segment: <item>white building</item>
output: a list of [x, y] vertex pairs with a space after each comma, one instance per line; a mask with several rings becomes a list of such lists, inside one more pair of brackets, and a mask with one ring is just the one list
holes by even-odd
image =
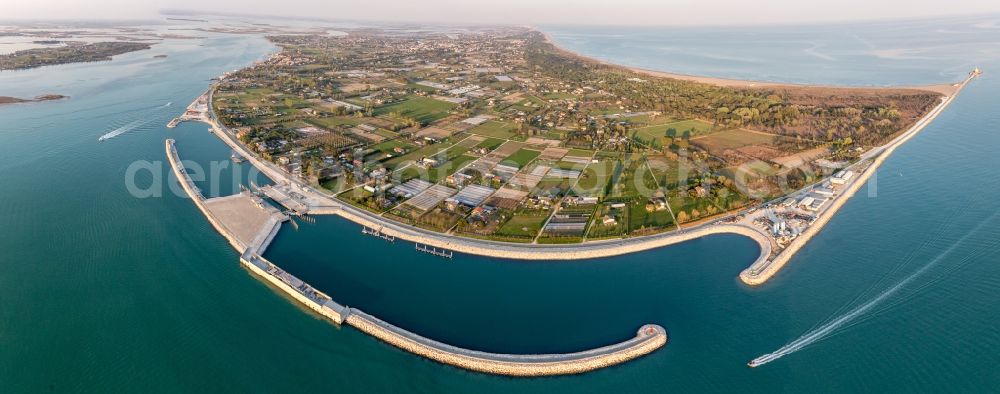
[[834, 191], [832, 189], [826, 188], [818, 188], [812, 191], [815, 192], [813, 193], [826, 197], [831, 197], [834, 195]]
[[808, 197], [805, 197], [799, 201], [799, 206], [808, 207], [812, 205], [815, 200], [816, 199], [810, 196], [806, 196]]

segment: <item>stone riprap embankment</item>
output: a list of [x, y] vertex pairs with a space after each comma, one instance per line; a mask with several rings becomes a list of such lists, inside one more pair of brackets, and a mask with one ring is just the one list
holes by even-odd
[[540, 376], [578, 374], [619, 364], [650, 353], [665, 345], [668, 339], [666, 331], [660, 326], [651, 324], [642, 326], [633, 338], [616, 344], [575, 353], [530, 355], [498, 354], [463, 349], [428, 339], [401, 329], [355, 309], [351, 310], [345, 321], [350, 325], [403, 350], [446, 364], [474, 371], [507, 376]]
[[[239, 251], [241, 264], [254, 274], [304, 306], [337, 324], [347, 323], [363, 332], [407, 351], [445, 364], [480, 372], [512, 376], [543, 376], [581, 373], [622, 363], [647, 354], [665, 345], [667, 341], [666, 331], [658, 325], [643, 325], [634, 338], [617, 344], [580, 352], [564, 354], [522, 355], [489, 353], [459, 348], [426, 338], [387, 323], [356, 309], [348, 308], [337, 303], [329, 296], [262, 257], [259, 253], [274, 237], [281, 225], [272, 216], [276, 211], [265, 202], [253, 200], [255, 196], [243, 194], [206, 200], [188, 175], [177, 153], [174, 141], [168, 139], [165, 144], [168, 159], [180, 184], [216, 230], [226, 238], [235, 249]], [[264, 221], [267, 225], [276, 225], [257, 231], [247, 231], [244, 206], [232, 204], [245, 200], [252, 202], [257, 210], [268, 213]], [[248, 234], [254, 235], [248, 242]], [[213, 207], [214, 203], [223, 207]]]

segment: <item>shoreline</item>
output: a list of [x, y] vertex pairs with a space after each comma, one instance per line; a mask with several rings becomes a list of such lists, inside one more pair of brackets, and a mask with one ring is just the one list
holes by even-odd
[[[390, 220], [353, 206], [296, 178], [251, 152], [238, 141], [233, 133], [216, 118], [212, 104], [214, 85], [187, 108], [199, 112], [185, 120], [205, 121], [220, 139], [278, 185], [297, 191], [302, 197], [293, 202], [309, 208], [305, 213], [337, 215], [384, 235], [446, 250], [491, 257], [524, 260], [572, 260], [616, 256], [680, 243], [715, 234], [732, 233], [747, 237], [758, 243], [760, 254], [738, 277], [744, 283], [753, 287], [765, 283], [784, 267], [798, 251], [816, 235], [892, 153], [934, 120], [954, 99], [962, 88], [978, 75], [974, 71], [963, 82], [953, 85], [955, 90], [904, 132], [886, 144], [870, 150], [847, 169], [856, 169], [858, 175], [827, 207], [817, 214], [805, 232], [794, 239], [772, 258], [776, 240], [753, 224], [753, 212], [770, 207], [775, 201], [736, 211], [715, 220], [682, 230], [645, 236], [562, 245], [522, 244], [474, 239], [433, 232]], [[392, 346], [437, 362], [473, 371], [508, 376], [550, 376], [582, 373], [626, 362], [650, 353], [667, 344], [666, 330], [654, 323], [641, 326], [634, 338], [615, 344], [574, 353], [539, 355], [518, 355], [481, 352], [456, 347], [420, 336], [380, 320], [357, 309], [341, 306], [324, 293], [297, 279], [262, 257], [263, 251], [274, 237], [280, 227], [268, 227], [266, 233], [255, 237], [251, 245], [240, 242], [220, 220], [206, 207], [204, 198], [183, 169], [172, 140], [168, 139], [166, 145], [168, 159], [184, 189], [211, 223], [241, 255], [240, 262], [253, 273], [309, 308], [337, 324], [345, 323]], [[801, 193], [821, 184], [821, 180], [794, 193]]]
[[[780, 270], [809, 239], [821, 230], [828, 220], [860, 186], [858, 179], [866, 179], [893, 150], [921, 130], [949, 105], [960, 90], [978, 74], [972, 73], [964, 81], [953, 85], [954, 93], [942, 97], [942, 102], [921, 117], [907, 130], [887, 144], [868, 150], [859, 161], [848, 168], [855, 168], [869, 160], [874, 160], [874, 164], [864, 168], [859, 177], [834, 199], [830, 206], [817, 214], [813, 223], [805, 232], [772, 256], [777, 246], [773, 238], [744, 217], [759, 208], [770, 206], [775, 200], [734, 211], [693, 227], [656, 234], [618, 239], [588, 241], [576, 244], [527, 244], [477, 239], [434, 232], [394, 221], [339, 200], [335, 195], [319, 190], [279, 168], [275, 164], [262, 160], [237, 140], [234, 133], [216, 118], [212, 104], [213, 86], [190, 106], [200, 103], [204, 112], [189, 119], [207, 123], [221, 140], [276, 183], [303, 196], [296, 202], [309, 208], [305, 213], [316, 215], [337, 215], [382, 234], [431, 247], [481, 256], [519, 260], [539, 260], [560, 261], [608, 257], [643, 251], [685, 242], [708, 235], [730, 233], [745, 236], [755, 241], [760, 249], [760, 255], [738, 276], [745, 284], [753, 286], [762, 284]], [[822, 183], [821, 179], [789, 195], [806, 191]], [[743, 223], [726, 223], [734, 218]], [[778, 84], [774, 86], [793, 86]], [[293, 210], [297, 207], [286, 207]]]
[[[857, 191], [861, 188], [896, 149], [904, 144], [920, 132], [948, 107], [958, 94], [977, 74], [971, 74], [968, 78], [956, 86], [955, 94], [946, 97], [926, 115], [920, 119], [909, 129], [886, 144], [867, 152], [863, 159], [846, 169], [853, 169], [858, 175], [845, 189], [842, 193], [833, 200], [828, 208], [816, 217], [815, 222], [802, 234], [789, 243], [774, 259], [767, 261], [757, 261], [740, 273], [740, 280], [751, 286], [761, 285], [775, 275], [791, 260], [794, 255], [825, 227], [825, 226]], [[870, 164], [865, 165], [868, 160], [872, 160]]]
[[673, 245], [716, 234], [734, 234], [748, 237], [759, 245], [760, 252], [754, 263], [766, 260], [773, 249], [772, 243], [765, 234], [756, 228], [747, 225], [721, 223], [731, 215], [726, 215], [694, 227], [649, 235], [619, 239], [595, 240], [577, 244], [531, 244], [484, 240], [438, 233], [390, 220], [341, 201], [334, 196], [321, 192], [277, 168], [273, 164], [262, 160], [243, 146], [228, 129], [216, 120], [209, 107], [210, 115], [196, 120], [209, 124], [214, 132], [225, 144], [248, 160], [252, 165], [277, 184], [287, 185], [306, 198], [325, 205], [309, 205], [308, 215], [336, 215], [362, 226], [374, 229], [383, 234], [424, 245], [462, 253], [488, 257], [533, 261], [546, 260], [561, 261], [610, 257]]
[[723, 87], [752, 89], [757, 88], [788, 89], [816, 88], [846, 90], [919, 90], [928, 91], [946, 96], [952, 96], [960, 89], [957, 83], [946, 83], [912, 86], [843, 86], [819, 84], [808, 84], [784, 82], [745, 80], [729, 78], [702, 76], [671, 72], [617, 64], [573, 51], [562, 46], [548, 33], [538, 28], [532, 27], [532, 30], [541, 34], [545, 42], [551, 45], [557, 50], [577, 58], [649, 76], [681, 80], [708, 84]]
[[[283, 184], [304, 196], [310, 201], [308, 213], [314, 215], [337, 215], [365, 227], [376, 229], [379, 233], [435, 248], [487, 257], [534, 261], [561, 261], [609, 257], [644, 251], [676, 244], [715, 234], [735, 234], [745, 236], [758, 243], [760, 253], [739, 276], [742, 282], [751, 286], [761, 285], [778, 272], [812, 236], [818, 233], [829, 219], [860, 186], [858, 182], [853, 183], [822, 213], [804, 235], [797, 238], [772, 257], [776, 245], [773, 239], [755, 226], [738, 223], [724, 223], [729, 219], [746, 213], [774, 201], [730, 213], [693, 227], [656, 234], [628, 238], [591, 241], [575, 244], [527, 244], [485, 240], [438, 233], [393, 221], [339, 200], [334, 196], [318, 190], [302, 181], [294, 178], [273, 164], [262, 160], [237, 141], [234, 134], [216, 119], [211, 103], [212, 87], [207, 93], [207, 114], [195, 120], [207, 123], [219, 138], [277, 184]], [[878, 164], [898, 146], [920, 131], [950, 104], [961, 88], [975, 77], [971, 76], [956, 86], [955, 94], [944, 97], [942, 102], [922, 117], [909, 129], [885, 145], [870, 150], [866, 155], [873, 155], [853, 164], [852, 168], [865, 161], [883, 156]], [[867, 179], [870, 172], [866, 170], [859, 178]], [[800, 189], [807, 190], [821, 183], [821, 181]]]
[[[350, 308], [337, 303], [328, 295], [286, 272], [260, 255], [280, 229], [280, 222], [271, 223], [249, 244], [240, 240], [224, 219], [216, 216], [207, 205], [207, 201], [188, 175], [177, 151], [174, 140], [168, 138], [165, 142], [166, 155], [173, 172], [185, 192], [210, 223], [240, 254], [239, 262], [251, 273], [316, 313], [338, 325], [346, 323], [360, 331], [407, 352], [444, 364], [478, 372], [515, 377], [530, 377], [578, 374], [617, 365], [646, 355], [666, 345], [668, 336], [664, 327], [654, 324], [647, 324], [640, 327], [633, 338], [617, 343], [577, 352], [554, 354], [508, 354], [484, 352], [457, 347], [418, 335], [369, 315], [356, 308]], [[228, 199], [238, 195], [216, 198]]]

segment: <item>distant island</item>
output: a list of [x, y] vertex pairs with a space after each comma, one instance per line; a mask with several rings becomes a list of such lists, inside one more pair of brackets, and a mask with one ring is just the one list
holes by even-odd
[[66, 46], [42, 48], [36, 48], [18, 51], [11, 54], [0, 55], [0, 70], [14, 70], [34, 68], [43, 66], [83, 62], [105, 61], [111, 60], [113, 56], [151, 48], [150, 44], [135, 42], [102, 42], [86, 44], [68, 41]]
[[185, 18], [173, 17], [169, 17], [165, 19], [168, 20], [176, 21], [197, 22], [207, 22], [209, 21], [203, 19]]
[[24, 99], [15, 97], [5, 96], [0, 96], [0, 105], [5, 104], [13, 104], [20, 103], [35, 102], [57, 100], [68, 98], [68, 96], [61, 95], [57, 94], [47, 94], [43, 95], [37, 96], [32, 99]]

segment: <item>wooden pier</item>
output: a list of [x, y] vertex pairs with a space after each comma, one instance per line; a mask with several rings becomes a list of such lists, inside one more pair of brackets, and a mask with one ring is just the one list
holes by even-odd
[[362, 230], [362, 234], [369, 235], [376, 237], [381, 238], [387, 241], [394, 243], [396, 237], [382, 233], [380, 230], [372, 228], [365, 226], [363, 226]]
[[450, 259], [453, 258], [453, 252], [446, 249], [439, 249], [434, 247], [430, 247], [426, 245], [422, 245], [418, 243], [415, 243], [415, 250], [441, 257]]

